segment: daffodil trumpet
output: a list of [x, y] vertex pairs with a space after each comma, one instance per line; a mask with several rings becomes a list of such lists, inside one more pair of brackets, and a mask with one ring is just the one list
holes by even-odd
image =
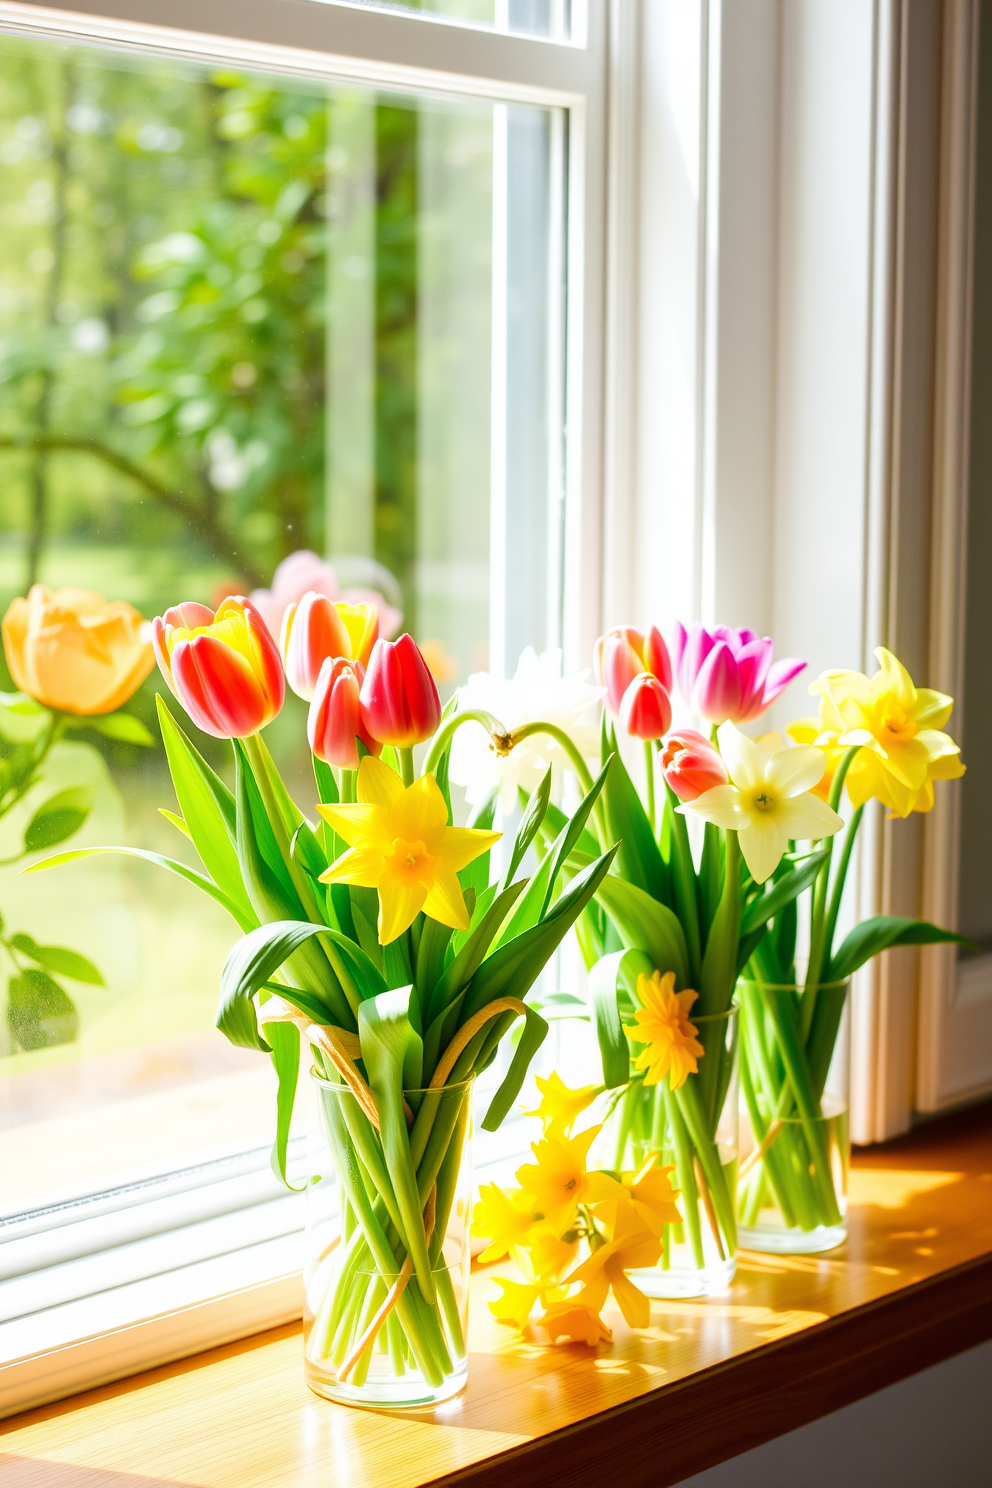
[[[286, 687], [281, 654], [250, 600], [231, 599], [214, 612], [193, 604], [178, 605], [154, 626], [164, 681], [200, 726], [231, 742], [234, 791], [215, 774], [160, 699], [160, 722], [180, 812], [173, 819], [200, 856], [202, 868], [147, 853], [228, 910], [241, 932], [222, 973], [217, 1025], [232, 1043], [270, 1055], [278, 1081], [274, 1167], [286, 1179], [289, 1133], [303, 1040], [310, 1057], [324, 1153], [310, 1177], [311, 1206], [330, 1226], [307, 1263], [305, 1368], [312, 1388], [337, 1400], [382, 1404], [431, 1404], [462, 1387], [467, 1366], [461, 1269], [467, 1262], [467, 1160], [473, 1080], [493, 1062], [508, 1028], [522, 1022], [519, 1041], [481, 1123], [494, 1131], [512, 1105], [549, 1025], [527, 1000], [541, 971], [596, 892], [616, 853], [611, 848], [568, 873], [562, 842], [547, 845], [531, 878], [523, 865], [549, 805], [548, 777], [535, 789], [509, 859], [497, 878], [491, 868], [495, 798], [482, 802], [466, 825], [455, 825], [448, 785], [451, 740], [466, 715], [443, 714], [434, 681], [413, 638], [374, 639], [378, 622], [369, 605], [354, 617], [311, 601], [285, 628], [295, 690], [310, 696], [314, 794], [301, 808], [287, 789], [260, 732], [282, 705]], [[599, 798], [601, 780], [582, 801], [568, 830], [581, 833]], [[413, 748], [426, 743], [425, 766], [415, 769]], [[499, 721], [487, 714], [480, 720], [503, 740]], [[45, 861], [46, 868], [84, 854], [64, 854]]]

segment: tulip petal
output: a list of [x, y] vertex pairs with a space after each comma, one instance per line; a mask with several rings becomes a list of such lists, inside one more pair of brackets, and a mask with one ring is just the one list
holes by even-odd
[[757, 884], [762, 884], [772, 875], [788, 845], [788, 835], [780, 828], [781, 816], [777, 813], [773, 816], [754, 812], [748, 825], [741, 828], [738, 834], [741, 852], [748, 869]]
[[787, 797], [797, 796], [810, 790], [820, 782], [827, 767], [827, 757], [824, 751], [811, 746], [800, 745], [794, 748], [784, 748], [771, 755], [766, 766], [765, 778]]
[[773, 664], [769, 669], [764, 689], [764, 707], [770, 706], [790, 682], [806, 668], [807, 662], [793, 658], [785, 658]]
[[834, 834], [844, 826], [843, 819], [817, 796], [808, 793], [781, 801], [775, 816], [785, 837], [802, 840], [817, 840]]
[[685, 701], [692, 705], [694, 685], [700, 670], [715, 644], [713, 639], [703, 626], [697, 622], [691, 626], [687, 635], [678, 669], [678, 679], [679, 689]]
[[435, 869], [433, 883], [423, 906], [425, 914], [440, 923], [455, 929], [468, 929], [470, 920], [462, 889], [454, 869], [444, 863], [438, 863]]
[[740, 676], [735, 658], [727, 643], [719, 640], [709, 652], [696, 677], [692, 692], [692, 705], [699, 716], [713, 723], [739, 718], [741, 703]]
[[172, 653], [171, 662], [177, 697], [198, 727], [215, 737], [240, 738], [256, 732], [270, 717], [267, 699], [247, 659], [222, 640], [206, 634], [198, 634], [188, 641], [181, 640]]
[[770, 638], [752, 640], [741, 648], [736, 658], [740, 679], [741, 698], [740, 717], [742, 721], [756, 717], [768, 706], [764, 699], [766, 681], [774, 651], [774, 644]]
[[359, 801], [366, 804], [373, 804], [386, 809], [391, 809], [403, 794], [405, 788], [399, 775], [382, 761], [367, 755], [361, 762], [358, 773], [357, 790]]

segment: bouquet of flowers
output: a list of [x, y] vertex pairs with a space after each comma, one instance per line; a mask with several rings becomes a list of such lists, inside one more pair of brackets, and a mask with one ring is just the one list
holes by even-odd
[[[373, 1398], [383, 1404], [441, 1399], [464, 1383], [466, 1360], [460, 1269], [468, 1259], [465, 1160], [472, 1080], [496, 1060], [505, 1034], [521, 1018], [523, 1032], [482, 1124], [494, 1130], [510, 1108], [548, 1025], [523, 999], [610, 869], [614, 851], [598, 852], [563, 884], [566, 865], [597, 801], [601, 780], [558, 830], [529, 878], [519, 871], [549, 809], [550, 774], [532, 792], [502, 873], [492, 872], [494, 796], [487, 797], [466, 827], [454, 826], [447, 778], [451, 741], [469, 713], [444, 718], [434, 680], [409, 634], [392, 643], [380, 637], [374, 604], [338, 602], [312, 591], [286, 610], [278, 646], [250, 600], [229, 597], [216, 612], [184, 602], [153, 622], [155, 651], [168, 687], [200, 730], [232, 742], [233, 790], [210, 768], [159, 698], [159, 718], [180, 811], [169, 817], [197, 851], [203, 868], [131, 848], [203, 890], [228, 910], [243, 934], [223, 968], [217, 1024], [233, 1043], [271, 1054], [278, 1079], [275, 1167], [284, 1178], [302, 1035], [311, 1049], [323, 1137], [337, 1177], [333, 1235], [309, 1260], [307, 1368], [313, 1387], [341, 1399]], [[283, 706], [286, 683], [310, 704], [307, 727], [317, 807], [309, 819], [290, 796], [260, 733]], [[473, 711], [502, 749], [510, 745], [494, 716]], [[331, 1195], [333, 1185], [311, 1172], [311, 1191]], [[45, 868], [85, 855], [77, 850], [48, 859]], [[413, 747], [428, 746], [418, 774]]]

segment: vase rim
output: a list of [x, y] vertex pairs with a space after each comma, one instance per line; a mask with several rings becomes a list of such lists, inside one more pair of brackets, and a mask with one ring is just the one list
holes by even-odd
[[[738, 984], [743, 984], [756, 989], [760, 992], [769, 991], [790, 991], [803, 993], [805, 989], [805, 983], [782, 983], [759, 981], [753, 978], [742, 976], [738, 978]], [[826, 981], [821, 981], [816, 984], [815, 991], [845, 988], [850, 985], [851, 977]]]
[[[468, 1091], [474, 1085], [476, 1077], [474, 1074], [465, 1080], [434, 1087], [423, 1087], [405, 1088], [402, 1093], [405, 1097]], [[336, 1093], [355, 1095], [350, 1086], [330, 1080], [319, 1072], [314, 1065], [310, 1067], [310, 1078], [316, 1084]]]

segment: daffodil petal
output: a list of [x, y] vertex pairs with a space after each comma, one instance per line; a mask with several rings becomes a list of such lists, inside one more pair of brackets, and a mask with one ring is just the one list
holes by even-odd
[[422, 839], [433, 853], [436, 844], [447, 825], [447, 808], [442, 794], [432, 774], [427, 774], [414, 782], [397, 797], [392, 805], [390, 815], [395, 835], [410, 840]]
[[380, 944], [387, 945], [408, 929], [424, 905], [427, 895], [426, 889], [418, 883], [408, 883], [391, 876], [382, 875], [378, 881], [379, 906], [378, 933]]
[[642, 1329], [650, 1326], [650, 1304], [648, 1298], [621, 1270], [611, 1276], [612, 1291], [615, 1299], [629, 1327]]
[[448, 828], [440, 841], [434, 849], [435, 855], [455, 871], [459, 871], [483, 853], [491, 848], [501, 837], [502, 833], [470, 828]]
[[823, 750], [810, 746], [800, 745], [793, 748], [781, 749], [772, 755], [766, 767], [766, 779], [787, 797], [795, 796], [810, 790], [819, 783], [826, 769], [827, 757]]
[[349, 850], [340, 857], [326, 870], [320, 876], [320, 881], [326, 883], [346, 883], [367, 887], [374, 887], [378, 884], [383, 868], [383, 861], [381, 853], [363, 846]]
[[424, 912], [433, 919], [454, 929], [468, 929], [470, 918], [465, 904], [463, 891], [454, 870], [445, 863], [439, 862], [436, 867], [433, 883], [423, 904]]
[[402, 795], [406, 789], [399, 775], [380, 759], [367, 755], [360, 762], [357, 781], [357, 794], [360, 803], [378, 806], [389, 810]]
[[685, 815], [692, 813], [717, 826], [729, 829], [737, 829], [741, 824], [741, 816], [739, 808], [739, 794], [731, 785], [720, 785], [711, 788], [703, 793], [693, 801], [676, 808], [679, 813]]
[[808, 794], [783, 801], [776, 815], [782, 832], [786, 838], [815, 840], [832, 835], [843, 827], [843, 819], [816, 795]]
[[741, 789], [757, 786], [764, 780], [768, 756], [755, 741], [742, 733], [733, 723], [725, 722], [719, 727], [718, 736], [720, 751], [734, 785]]
[[762, 884], [772, 875], [788, 845], [788, 836], [780, 829], [781, 813], [776, 812], [775, 818], [756, 812], [752, 817], [749, 825], [740, 829], [738, 834], [741, 852], [748, 869], [756, 883]]
[[359, 837], [365, 837], [385, 828], [387, 824], [381, 807], [369, 804], [351, 803], [352, 804], [318, 805], [317, 810], [339, 836], [350, 845]]
[[629, 1196], [623, 1186], [608, 1174], [598, 1170], [587, 1173], [583, 1202], [592, 1204], [613, 1200], [624, 1201], [628, 1200]]

